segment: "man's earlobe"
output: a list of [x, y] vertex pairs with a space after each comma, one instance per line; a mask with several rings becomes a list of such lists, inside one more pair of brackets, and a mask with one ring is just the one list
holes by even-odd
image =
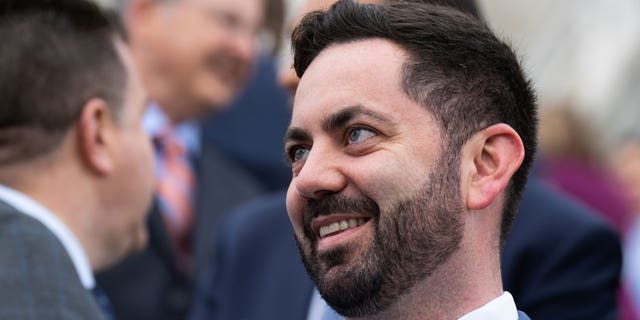
[[101, 99], [94, 98], [86, 102], [79, 117], [77, 125], [77, 134], [78, 144], [82, 159], [89, 170], [95, 172], [96, 174], [103, 175], [110, 173], [113, 169], [114, 165], [110, 148], [111, 136], [114, 124], [107, 103]]
[[469, 179], [466, 203], [468, 208], [472, 210], [479, 210], [485, 208], [491, 204], [495, 199], [507, 186], [512, 176], [520, 166], [524, 158], [524, 147], [521, 139], [514, 129], [507, 125], [501, 123], [489, 127], [477, 133], [471, 138], [472, 158], [472, 168]]

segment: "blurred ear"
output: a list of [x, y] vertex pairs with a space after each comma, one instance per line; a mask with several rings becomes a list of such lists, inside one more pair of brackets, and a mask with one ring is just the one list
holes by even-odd
[[130, 0], [124, 12], [123, 17], [128, 34], [133, 37], [147, 37], [148, 29], [151, 25], [150, 22], [157, 10], [159, 5], [157, 0]]
[[468, 209], [473, 210], [483, 209], [490, 205], [495, 199], [506, 187], [512, 176], [520, 166], [524, 157], [524, 148], [520, 137], [511, 127], [505, 124], [496, 124], [476, 133], [464, 147], [469, 149], [463, 154], [467, 158], [465, 163], [471, 164], [466, 167], [468, 177], [467, 184], [466, 204]]
[[114, 161], [111, 150], [111, 142], [114, 140], [112, 136], [115, 125], [108, 106], [104, 100], [96, 98], [87, 101], [82, 110], [78, 123], [77, 135], [80, 152], [86, 166], [92, 171], [100, 175], [107, 175], [114, 169]]

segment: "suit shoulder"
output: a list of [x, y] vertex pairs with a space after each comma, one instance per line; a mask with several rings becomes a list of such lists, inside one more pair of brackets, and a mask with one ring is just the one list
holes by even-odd
[[200, 156], [197, 160], [198, 164], [197, 174], [201, 182], [220, 183], [228, 188], [236, 188], [245, 189], [251, 193], [255, 194], [263, 192], [263, 186], [251, 174], [238, 164], [231, 161], [212, 147], [213, 146], [203, 145]]
[[293, 240], [293, 231], [286, 210], [285, 195], [282, 191], [277, 193], [271, 194], [259, 197], [229, 212], [217, 230], [219, 245], [224, 246], [231, 251], [237, 251], [244, 247], [267, 246], [271, 246], [275, 243], [287, 243]]
[[277, 192], [267, 195], [261, 196], [245, 204], [240, 206], [229, 212], [224, 221], [225, 228], [236, 230], [260, 228], [264, 227], [271, 228], [278, 228], [283, 225], [288, 228], [288, 217], [286, 207], [286, 194], [283, 192]]
[[65, 318], [65, 314], [76, 314], [70, 306], [80, 301], [85, 301], [87, 293], [82, 286], [69, 256], [60, 241], [43, 224], [31, 217], [16, 211], [7, 210], [3, 208], [0, 213], [0, 278], [2, 285], [0, 292], [0, 318], [11, 317], [23, 317], [20, 315], [32, 314], [37, 318]]
[[37, 252], [43, 251], [48, 256], [56, 254], [66, 253], [60, 242], [50, 230], [40, 222], [35, 219], [20, 212], [2, 209], [0, 213], [0, 247], [3, 253], [8, 253], [7, 249], [16, 254], [21, 253], [17, 249], [23, 250], [24, 253], [36, 251]]
[[[609, 234], [613, 235], [614, 231], [603, 219], [586, 207], [577, 201], [554, 191], [551, 187], [535, 180], [527, 185], [522, 197], [514, 225], [514, 229], [518, 225], [526, 225], [528, 230], [542, 229], [546, 230], [545, 234], [563, 234], [563, 237], [570, 233], [575, 233], [592, 232]], [[519, 233], [526, 228], [517, 228]]]

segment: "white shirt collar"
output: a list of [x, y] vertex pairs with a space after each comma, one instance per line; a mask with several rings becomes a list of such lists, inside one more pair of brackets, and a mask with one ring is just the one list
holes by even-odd
[[[173, 126], [173, 130], [174, 138], [178, 139], [187, 149], [191, 155], [198, 155], [201, 149], [201, 145], [200, 141], [201, 135], [197, 122], [193, 121], [186, 121]], [[154, 137], [161, 133], [162, 130], [169, 126], [171, 122], [165, 112], [156, 104], [152, 102], [148, 105], [142, 120], [143, 129], [152, 137]]]
[[307, 316], [306, 320], [321, 320], [323, 316], [325, 308], [328, 308], [327, 304], [321, 296], [318, 290], [314, 288], [309, 307]]
[[58, 217], [46, 208], [22, 193], [4, 186], [0, 184], [0, 199], [21, 212], [39, 221], [59, 239], [70, 257], [78, 275], [84, 288], [91, 289], [95, 286], [95, 280], [86, 254], [75, 235], [71, 231]]
[[469, 313], [458, 319], [459, 320], [518, 320], [518, 312], [513, 297], [509, 292], [505, 291], [502, 295], [496, 298], [479, 308]]
[[[459, 320], [517, 320], [518, 316], [517, 309], [513, 297], [509, 292], [505, 291], [502, 295], [496, 298], [479, 308], [469, 313], [458, 319]], [[308, 313], [307, 320], [321, 320], [326, 304], [316, 289], [315, 288], [312, 296]]]

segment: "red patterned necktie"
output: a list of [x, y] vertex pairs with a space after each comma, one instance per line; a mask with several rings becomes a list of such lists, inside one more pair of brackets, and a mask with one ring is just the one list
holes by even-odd
[[159, 148], [158, 174], [156, 184], [156, 190], [159, 197], [161, 209], [165, 219], [165, 222], [173, 238], [178, 253], [184, 256], [188, 256], [190, 252], [190, 245], [189, 236], [193, 223], [193, 215], [192, 196], [194, 192], [195, 184], [195, 180], [190, 163], [189, 157], [185, 147], [174, 136], [172, 130], [165, 130], [155, 138]]

